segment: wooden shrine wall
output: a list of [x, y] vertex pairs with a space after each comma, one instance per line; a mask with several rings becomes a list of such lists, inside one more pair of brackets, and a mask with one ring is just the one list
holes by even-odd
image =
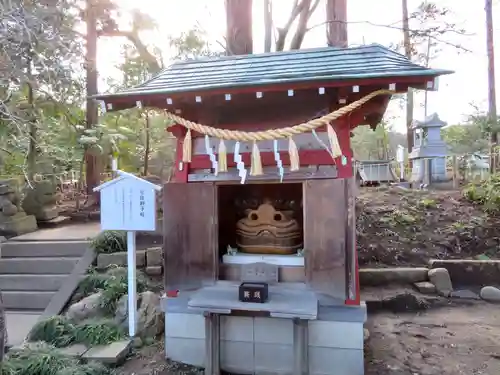
[[[353, 190], [354, 182], [350, 179], [334, 179], [308, 180], [303, 182], [305, 270], [307, 282], [312, 289], [338, 299], [358, 301], [355, 244], [355, 230]], [[169, 183], [164, 186], [164, 248], [165, 290], [177, 290], [195, 289], [203, 285], [215, 282], [218, 277], [219, 258], [218, 233], [217, 187], [216, 183], [199, 183], [183, 184]]]

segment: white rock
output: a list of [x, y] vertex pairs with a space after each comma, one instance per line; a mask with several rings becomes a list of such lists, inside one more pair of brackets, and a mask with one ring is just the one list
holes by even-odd
[[492, 286], [486, 286], [481, 289], [480, 293], [480, 297], [485, 300], [491, 302], [500, 302], [500, 289], [497, 288]]
[[451, 279], [448, 270], [445, 268], [437, 268], [429, 270], [428, 275], [430, 282], [435, 286], [438, 293], [443, 296], [448, 297], [453, 290]]

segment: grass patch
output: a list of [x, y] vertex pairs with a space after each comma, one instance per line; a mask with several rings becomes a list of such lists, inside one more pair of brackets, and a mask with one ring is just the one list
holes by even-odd
[[1, 364], [0, 371], [0, 375], [111, 375], [111, 370], [105, 366], [99, 363], [93, 362], [82, 364], [75, 358], [70, 357], [61, 353], [54, 347], [47, 345], [36, 345], [36, 348], [27, 348], [20, 351], [14, 352]]
[[110, 369], [104, 365], [96, 362], [91, 362], [73, 367], [65, 368], [58, 371], [55, 375], [110, 375], [111, 373]]
[[463, 196], [469, 201], [481, 205], [487, 212], [494, 213], [500, 213], [500, 174], [496, 174], [491, 176], [487, 179], [478, 183], [472, 183], [466, 186], [463, 191]]
[[84, 344], [88, 346], [105, 345], [119, 340], [125, 337], [125, 331], [111, 319], [98, 319], [85, 321], [77, 324], [62, 316], [55, 316], [39, 322], [33, 327], [28, 337], [28, 341], [33, 342], [41, 341], [56, 347], [66, 347], [72, 344]]
[[430, 208], [437, 208], [437, 204], [436, 200], [428, 198], [423, 198], [425, 199], [420, 200], [418, 205], [421, 207], [429, 209]]
[[62, 316], [53, 316], [39, 322], [33, 327], [28, 336], [28, 341], [33, 342], [42, 341], [50, 344], [56, 347], [65, 347], [72, 344], [75, 338], [75, 326], [69, 320]]
[[74, 334], [75, 342], [84, 344], [90, 347], [100, 345], [104, 345], [121, 340], [125, 337], [124, 330], [111, 319], [100, 319], [98, 320], [90, 320], [82, 323], [75, 326]]
[[[123, 267], [116, 267], [108, 270], [106, 274], [106, 279], [103, 286], [99, 291], [101, 292], [100, 306], [106, 314], [110, 315], [114, 314], [119, 299], [128, 292], [128, 284], [127, 269]], [[136, 271], [136, 283], [137, 293], [141, 293], [147, 290], [148, 286], [148, 280], [142, 272]]]
[[[59, 371], [68, 368], [72, 368], [78, 366], [78, 361], [55, 350], [55, 348], [48, 346], [39, 346], [36, 350], [30, 349], [26, 349], [12, 353], [6, 361], [2, 365], [2, 375], [6, 374], [27, 375], [57, 375]], [[4, 372], [4, 367], [6, 368], [9, 372]]]
[[127, 245], [126, 232], [122, 231], [116, 231], [109, 230], [101, 232], [92, 240], [90, 244], [93, 249], [98, 253], [108, 253], [122, 252], [126, 251]]
[[[95, 270], [91, 270], [79, 284], [72, 301], [74, 303], [94, 293], [101, 292], [102, 295], [100, 304], [108, 314], [114, 313], [118, 300], [128, 291], [128, 286], [127, 269], [123, 267], [111, 267], [104, 273], [100, 273]], [[147, 277], [140, 270], [136, 270], [137, 293], [147, 290], [149, 286]]]

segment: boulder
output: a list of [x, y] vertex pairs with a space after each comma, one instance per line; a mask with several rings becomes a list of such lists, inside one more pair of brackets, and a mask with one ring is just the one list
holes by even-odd
[[102, 316], [102, 311], [100, 307], [100, 303], [101, 293], [95, 293], [71, 305], [68, 309], [66, 313], [66, 317], [74, 321], [78, 322], [82, 321], [86, 319], [98, 317]]
[[451, 279], [447, 269], [445, 268], [437, 268], [429, 270], [428, 275], [430, 282], [436, 287], [436, 291], [442, 296], [449, 297], [453, 289]]
[[148, 248], [146, 251], [146, 263], [148, 267], [161, 266], [163, 265], [163, 249], [160, 247], [154, 247], [152, 248]]
[[[156, 294], [150, 291], [146, 291], [138, 295], [137, 330], [137, 335], [141, 337], [154, 337], [160, 334], [164, 331], [164, 314], [161, 309], [160, 302], [160, 297]], [[128, 325], [128, 295], [123, 295], [118, 302], [114, 319], [119, 324], [126, 328]]]
[[486, 286], [481, 289], [480, 293], [480, 297], [485, 300], [489, 302], [500, 302], [500, 289], [492, 286]]

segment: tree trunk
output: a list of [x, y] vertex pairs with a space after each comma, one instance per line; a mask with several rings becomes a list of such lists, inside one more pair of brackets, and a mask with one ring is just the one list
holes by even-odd
[[[407, 136], [407, 140], [408, 154], [412, 151], [414, 144], [414, 136], [412, 128], [413, 119], [414, 101], [414, 95], [413, 91], [410, 87], [407, 94], [406, 109], [406, 120]], [[408, 4], [407, 0], [402, 0], [403, 32], [403, 41], [404, 43], [405, 55], [408, 59], [412, 59], [412, 48], [410, 39], [409, 24]]]
[[[97, 87], [98, 81], [96, 61], [97, 53], [97, 24], [95, 10], [92, 0], [87, 0], [86, 15], [87, 20], [86, 51], [86, 92], [87, 96], [86, 107], [86, 128], [90, 129], [97, 124], [98, 118], [98, 112], [95, 100], [88, 98], [91, 96], [97, 94]], [[87, 147], [85, 153], [86, 175], [86, 185], [89, 205], [93, 205], [99, 203], [99, 193], [94, 193], [93, 189], [100, 184], [100, 170], [99, 155], [93, 153]]]
[[293, 50], [300, 49], [306, 33], [307, 31], [307, 24], [312, 13], [310, 9], [311, 4], [311, 0], [302, 0], [303, 5], [302, 9], [300, 13], [296, 32], [295, 33], [290, 44], [290, 49]]
[[[36, 171], [37, 149], [37, 128], [35, 112], [34, 105], [34, 94], [32, 84], [28, 82], [28, 93], [29, 127], [29, 139], [27, 159], [28, 177], [29, 182], [33, 181]], [[31, 63], [28, 69], [32, 70], [31, 69]]]
[[147, 109], [145, 112], [145, 144], [144, 165], [143, 172], [144, 176], [148, 175], [149, 164], [150, 146], [150, 121], [149, 112]]
[[272, 1], [270, 0], [264, 0], [264, 26], [265, 30], [264, 51], [267, 52], [271, 52], [272, 40], [273, 19], [272, 12]]
[[253, 54], [252, 22], [252, 0], [225, 0], [226, 14], [226, 47], [228, 55], [238, 55]]
[[496, 156], [498, 152], [497, 148], [498, 144], [498, 130], [496, 104], [495, 70], [494, 53], [494, 47], [492, 5], [492, 0], [486, 0], [485, 7], [486, 16], [487, 38], [488, 74], [488, 121], [491, 127], [490, 144], [490, 169], [491, 173], [495, 173], [497, 170], [498, 159]]
[[335, 47], [348, 47], [347, 18], [347, 0], [327, 0], [326, 7], [326, 33], [328, 46]]

